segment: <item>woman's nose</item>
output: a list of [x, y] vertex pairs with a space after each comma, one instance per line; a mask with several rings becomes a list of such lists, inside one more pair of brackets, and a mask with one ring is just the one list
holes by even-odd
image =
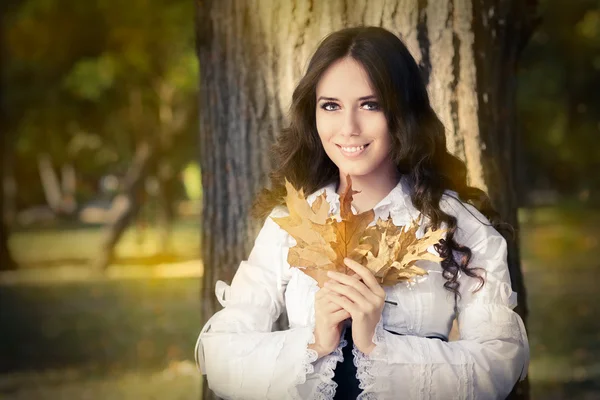
[[352, 110], [345, 112], [341, 133], [342, 135], [351, 136], [360, 134], [360, 125], [358, 119], [357, 113]]

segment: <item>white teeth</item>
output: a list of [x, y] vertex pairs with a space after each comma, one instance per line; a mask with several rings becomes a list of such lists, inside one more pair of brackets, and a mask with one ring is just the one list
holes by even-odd
[[364, 149], [365, 145], [358, 147], [341, 147], [342, 149], [343, 150], [347, 152], [356, 152], [361, 150]]

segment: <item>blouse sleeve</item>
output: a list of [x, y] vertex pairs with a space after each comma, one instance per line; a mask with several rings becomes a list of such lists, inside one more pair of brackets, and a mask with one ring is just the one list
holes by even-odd
[[462, 297], [457, 301], [457, 305], [460, 340], [451, 342], [413, 336], [401, 336], [384, 331], [382, 321], [377, 325], [373, 341], [377, 345], [368, 356], [354, 348], [358, 361], [358, 373], [366, 383], [363, 388], [367, 392], [379, 393], [378, 398], [391, 399], [400, 393], [405, 393], [408, 399], [450, 398], [463, 399], [505, 399], [518, 380], [523, 380], [527, 374], [529, 359], [529, 344], [522, 318], [512, 310], [517, 306], [517, 293], [512, 291], [507, 262], [507, 247], [505, 239], [493, 228], [480, 223], [490, 223], [475, 208], [465, 205], [477, 218], [457, 210], [459, 223], [455, 238], [471, 249], [473, 257], [469, 267], [479, 267], [484, 270], [485, 286], [475, 294], [470, 293], [480, 284], [478, 280], [465, 276], [461, 277], [459, 291]]
[[313, 363], [317, 357], [316, 352], [307, 348], [309, 343], [314, 343], [313, 328], [309, 326], [272, 332], [272, 326], [284, 308], [284, 294], [290, 274], [287, 256], [290, 245], [290, 237], [270, 218], [285, 216], [288, 211], [279, 206], [270, 214], [255, 241], [254, 246], [247, 260], [241, 262], [230, 287], [222, 281], [217, 282], [215, 290], [219, 301], [224, 308], [213, 315], [204, 326], [198, 338], [195, 351], [198, 368], [206, 375], [209, 387], [219, 396], [226, 399], [271, 399], [300, 398], [296, 385], [305, 383], [307, 373], [313, 372]]

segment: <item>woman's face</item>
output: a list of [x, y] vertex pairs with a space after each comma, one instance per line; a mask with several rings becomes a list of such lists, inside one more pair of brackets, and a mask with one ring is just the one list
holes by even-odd
[[349, 56], [334, 63], [325, 71], [316, 87], [317, 106], [316, 111], [316, 126], [324, 149], [331, 160], [339, 169], [342, 176], [349, 174], [353, 176], [370, 176], [375, 177], [381, 173], [390, 173], [392, 161], [390, 157], [391, 139], [386, 118], [373, 89], [368, 76], [362, 65]]

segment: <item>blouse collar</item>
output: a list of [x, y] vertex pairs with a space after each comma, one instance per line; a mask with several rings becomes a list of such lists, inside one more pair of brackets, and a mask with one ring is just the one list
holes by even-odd
[[[396, 186], [378, 203], [373, 208], [375, 215], [373, 225], [379, 217], [384, 220], [391, 216], [395, 225], [403, 225], [407, 224], [412, 220], [418, 219], [420, 213], [413, 205], [410, 197], [411, 189], [407, 176], [402, 176]], [[332, 182], [307, 196], [307, 202], [311, 205], [319, 195], [325, 192], [326, 196], [326, 200], [330, 206], [330, 214], [337, 215], [340, 209], [340, 196], [336, 191], [337, 182]], [[356, 210], [352, 205], [352, 213], [357, 214]]]

